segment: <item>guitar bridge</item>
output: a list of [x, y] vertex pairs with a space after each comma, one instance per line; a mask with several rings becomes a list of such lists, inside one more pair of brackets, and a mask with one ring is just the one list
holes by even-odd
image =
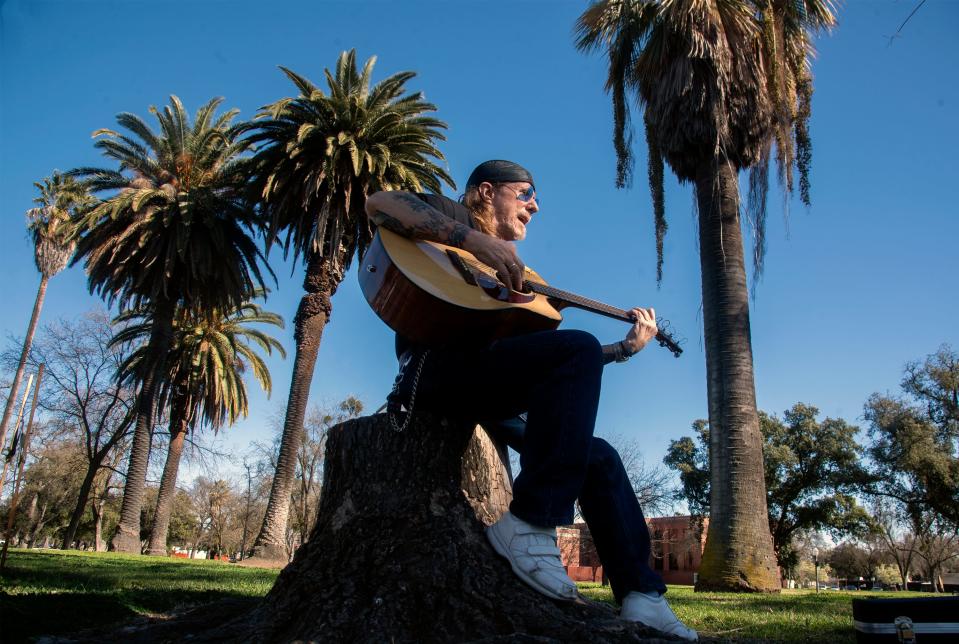
[[453, 266], [458, 270], [465, 281], [472, 286], [478, 286], [475, 275], [465, 262], [460, 255], [451, 249], [447, 249], [446, 252]]

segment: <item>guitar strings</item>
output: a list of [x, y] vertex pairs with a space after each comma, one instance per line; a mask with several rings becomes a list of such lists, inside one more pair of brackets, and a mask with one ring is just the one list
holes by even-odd
[[[524, 284], [533, 291], [549, 297], [553, 297], [585, 305], [589, 307], [599, 309], [620, 317], [629, 318], [629, 313], [625, 310], [582, 296], [555, 288], [545, 284], [528, 279], [524, 279]], [[506, 287], [498, 278], [494, 270], [482, 263], [460, 255], [461, 259], [469, 266], [496, 280], [499, 285]], [[524, 272], [530, 270], [524, 268]]]
[[[528, 279], [524, 279], [523, 283], [531, 290], [547, 297], [553, 297], [573, 303], [583, 304], [589, 308], [600, 309], [617, 317], [629, 319], [629, 312], [625, 310], [582, 296], [555, 288], [546, 284]], [[498, 278], [494, 269], [476, 260], [457, 253], [462, 261], [470, 267], [493, 279], [501, 286], [506, 287]], [[658, 335], [677, 347], [681, 347], [686, 342], [686, 338], [675, 339], [670, 334], [671, 324], [668, 319], [657, 317]], [[524, 267], [524, 274], [530, 270]], [[668, 346], [664, 341], [659, 343]]]

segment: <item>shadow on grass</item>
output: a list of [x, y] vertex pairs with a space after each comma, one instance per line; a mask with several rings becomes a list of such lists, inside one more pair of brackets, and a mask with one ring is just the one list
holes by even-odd
[[0, 639], [4, 644], [27, 642], [39, 636], [69, 636], [91, 629], [106, 632], [142, 617], [166, 613], [185, 608], [192, 608], [228, 599], [243, 600], [253, 603], [257, 600], [235, 593], [216, 592], [174, 593], [157, 591], [143, 591], [119, 595], [96, 592], [77, 592], [46, 594], [0, 594], [0, 613], [2, 620]]
[[24, 642], [41, 635], [63, 635], [103, 624], [106, 616], [113, 624], [139, 615], [119, 598], [93, 593], [63, 593], [59, 594], [44, 594], [0, 595], [0, 613], [3, 623], [0, 641], [12, 643]]
[[254, 603], [268, 591], [278, 571], [264, 571], [257, 569], [239, 569], [228, 565], [209, 562], [180, 562], [136, 556], [121, 556], [112, 554], [13, 550], [0, 582], [0, 642], [25, 642], [43, 635], [72, 637], [79, 632], [91, 629], [106, 632], [147, 616], [162, 618], [171, 612], [191, 609], [216, 602]]

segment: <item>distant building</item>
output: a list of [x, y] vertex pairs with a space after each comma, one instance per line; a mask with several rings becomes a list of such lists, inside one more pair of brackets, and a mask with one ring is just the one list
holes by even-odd
[[602, 567], [590, 533], [585, 523], [580, 523], [567, 526], [561, 526], [557, 528], [558, 546], [561, 552], [561, 558], [568, 575], [575, 581], [584, 581], [603, 582], [603, 576]]
[[702, 557], [708, 523], [708, 518], [703, 518], [701, 525], [691, 516], [673, 516], [648, 519], [647, 524], [649, 528], [652, 541], [651, 567], [662, 576], [666, 584], [680, 584], [691, 585], [695, 583]]
[[[692, 585], [700, 565], [708, 522], [708, 518], [704, 518], [701, 528], [689, 515], [646, 519], [652, 541], [652, 552], [649, 565], [661, 575], [666, 583]], [[602, 582], [603, 570], [591, 536], [585, 523], [558, 527], [558, 545], [563, 563], [572, 580]]]
[[941, 577], [944, 592], [950, 592], [955, 593], [959, 592], [959, 572], [953, 572], [949, 573], [943, 573]]

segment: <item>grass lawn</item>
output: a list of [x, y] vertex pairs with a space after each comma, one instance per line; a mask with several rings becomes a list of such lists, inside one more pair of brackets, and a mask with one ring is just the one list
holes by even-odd
[[[929, 593], [901, 592], [821, 591], [817, 594], [814, 590], [785, 590], [775, 595], [727, 593], [695, 593], [691, 586], [670, 586], [667, 595], [670, 605], [681, 620], [704, 636], [724, 639], [779, 642], [856, 642], [852, 614], [852, 599], [860, 598], [929, 597]], [[592, 599], [613, 603], [612, 591], [594, 583], [580, 584], [582, 593]]]
[[181, 606], [189, 606], [226, 598], [259, 597], [265, 595], [272, 586], [279, 571], [238, 567], [225, 562], [179, 559], [91, 552], [11, 549], [4, 574], [0, 579], [0, 642], [8, 643], [27, 641], [37, 635], [69, 634], [85, 629], [118, 623], [142, 616], [166, 612]]
[[[120, 623], [134, 618], [228, 598], [255, 598], [267, 594], [279, 571], [239, 567], [222, 562], [160, 558], [120, 554], [11, 549], [6, 572], [0, 579], [0, 643], [23, 642], [40, 635], [65, 635], [85, 629]], [[778, 595], [748, 595], [725, 593], [694, 593], [691, 587], [671, 586], [668, 595], [671, 605], [680, 618], [703, 635], [729, 641], [743, 640], [781, 642], [855, 642], [850, 601], [858, 597], [923, 596], [919, 593], [881, 593], [829, 591], [786, 591]], [[595, 600], [613, 602], [610, 590], [595, 584], [581, 584], [582, 593]]]

